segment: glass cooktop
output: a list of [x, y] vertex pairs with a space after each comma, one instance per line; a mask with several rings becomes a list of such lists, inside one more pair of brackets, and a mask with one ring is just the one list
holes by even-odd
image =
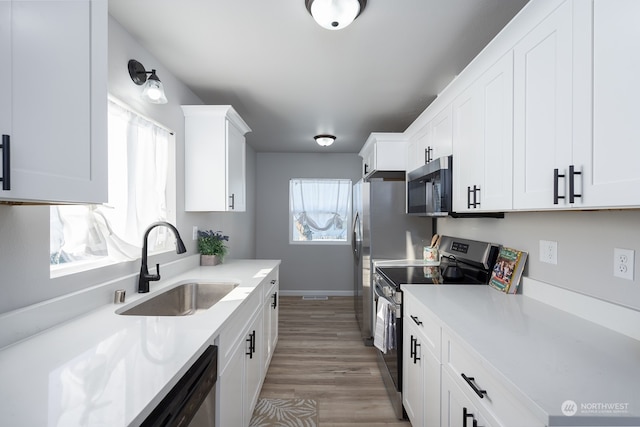
[[411, 266], [409, 267], [377, 267], [376, 271], [380, 273], [386, 280], [397, 287], [403, 284], [487, 284], [487, 282], [478, 270], [462, 268], [464, 274], [462, 278], [452, 279], [448, 278], [446, 274], [443, 274], [447, 266], [437, 267], [439, 266]]

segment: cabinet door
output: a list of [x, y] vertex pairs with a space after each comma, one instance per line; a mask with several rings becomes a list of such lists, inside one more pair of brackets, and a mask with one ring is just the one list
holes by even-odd
[[[523, 38], [514, 49], [514, 209], [529, 209], [565, 207], [564, 202], [554, 206], [553, 181], [555, 168], [559, 169], [561, 175], [571, 162], [573, 92], [572, 5], [571, 1], [565, 1], [551, 14]], [[561, 196], [566, 194], [565, 182], [561, 179], [559, 192]]]
[[408, 169], [410, 171], [419, 167], [427, 163], [429, 157], [433, 158], [433, 148], [428, 145], [432, 143], [431, 134], [431, 122], [417, 132], [412, 140], [415, 144], [415, 152], [411, 154], [415, 157], [407, 159], [413, 164], [413, 167]]
[[415, 326], [409, 321], [404, 322], [406, 326], [403, 335], [403, 387], [402, 394], [404, 407], [413, 426], [423, 426], [424, 422], [424, 390], [423, 367], [423, 345], [422, 340], [418, 338], [418, 333]]
[[453, 147], [455, 166], [453, 170], [454, 177], [453, 182], [454, 186], [453, 193], [453, 207], [456, 212], [465, 212], [475, 210], [474, 199], [478, 196], [471, 193], [472, 188], [476, 187], [482, 190], [482, 176], [484, 152], [482, 94], [481, 82], [476, 82], [455, 99], [453, 106], [454, 123], [453, 136]]
[[236, 347], [235, 351], [231, 354], [228, 364], [218, 377], [219, 388], [217, 393], [219, 404], [219, 413], [220, 425], [225, 426], [244, 426], [243, 421], [244, 409], [246, 398], [244, 394], [244, 387], [245, 343], [241, 342]]
[[455, 166], [454, 171], [454, 209], [459, 212], [508, 210], [512, 208], [512, 158], [513, 140], [512, 136], [513, 116], [513, 53], [508, 52], [492, 66], [474, 83], [454, 101], [453, 110], [454, 129], [453, 133]]
[[246, 144], [244, 135], [234, 126], [227, 121], [227, 184], [228, 210], [233, 211], [246, 211], [246, 184], [245, 180], [246, 172]]
[[[246, 352], [244, 358], [245, 362], [246, 384], [244, 411], [245, 417], [245, 421], [244, 425], [248, 425], [261, 388], [263, 377], [262, 373], [263, 339], [262, 316], [262, 310], [259, 310], [258, 314], [255, 318], [247, 333]], [[251, 339], [253, 345], [251, 349]]]
[[431, 134], [429, 144], [433, 148], [432, 160], [437, 158], [451, 155], [453, 150], [452, 141], [453, 130], [452, 111], [452, 104], [449, 104], [439, 113], [435, 116], [431, 123]]
[[[0, 191], [1, 199], [34, 201], [83, 202], [105, 202], [107, 198], [107, 112], [107, 3], [103, 0], [67, 1], [11, 1], [11, 35], [9, 39], [3, 38], [3, 43], [10, 39], [11, 55], [2, 55], [9, 63], [3, 66], [11, 69], [11, 92], [10, 104], [12, 125], [10, 129], [2, 129], [1, 133], [11, 135], [11, 191]], [[6, 15], [7, 2], [2, 3]]]
[[640, 87], [637, 83], [640, 66], [640, 28], [637, 23], [640, 12], [640, 3], [636, 0], [594, 0], [593, 25], [593, 139], [591, 147], [588, 139], [582, 140], [583, 146], [575, 151], [575, 165], [584, 165], [583, 205], [593, 207], [634, 206], [640, 205], [640, 168], [637, 163], [640, 158], [640, 126], [637, 103], [640, 98]]
[[278, 285], [276, 284], [267, 295], [263, 304], [263, 358], [264, 374], [266, 375], [278, 338], [278, 314], [279, 310], [278, 289]]

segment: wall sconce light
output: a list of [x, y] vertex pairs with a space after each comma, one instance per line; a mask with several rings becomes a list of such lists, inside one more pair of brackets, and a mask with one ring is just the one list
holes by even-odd
[[352, 23], [362, 12], [366, 6], [367, 0], [305, 0], [307, 9], [317, 23], [325, 29], [334, 30], [338, 30], [346, 27]]
[[[141, 97], [149, 102], [157, 104], [166, 104], [168, 101], [166, 97], [162, 83], [156, 74], [156, 70], [146, 71], [145, 67], [139, 62], [137, 60], [131, 59], [128, 63], [128, 68], [129, 74], [133, 82], [137, 85], [144, 85]], [[149, 77], [146, 76], [150, 73]]]
[[336, 139], [336, 136], [330, 135], [318, 135], [314, 137], [315, 140], [319, 145], [324, 147], [332, 145]]

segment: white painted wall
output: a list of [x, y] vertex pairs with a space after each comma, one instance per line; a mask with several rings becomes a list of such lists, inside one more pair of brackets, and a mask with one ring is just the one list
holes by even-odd
[[[252, 148], [247, 146], [247, 213], [184, 213], [184, 121], [180, 104], [202, 104], [201, 100], [188, 88], [170, 73], [111, 17], [109, 23], [109, 92], [141, 113], [165, 125], [176, 132], [177, 209], [177, 226], [188, 249], [186, 256], [196, 253], [196, 244], [191, 239], [192, 226], [196, 225], [203, 229], [221, 230], [230, 237], [228, 258], [255, 258], [255, 176], [256, 154]], [[0, 314], [73, 292], [139, 271], [139, 261], [124, 263], [101, 269], [56, 279], [49, 279], [49, 206], [12, 206], [0, 205], [0, 303]], [[155, 68], [164, 86], [169, 102], [163, 106], [142, 102], [138, 96], [140, 88], [130, 80], [127, 69], [128, 59], [136, 59], [144, 64], [148, 69]], [[164, 263], [179, 257], [174, 252], [152, 257], [150, 263]], [[105, 302], [96, 300], [96, 307]], [[93, 307], [85, 307], [88, 311]]]
[[[258, 258], [268, 258], [281, 259], [280, 272], [280, 290], [286, 293], [329, 295], [352, 294], [353, 280], [353, 258], [350, 245], [289, 245], [289, 180], [293, 178], [339, 178], [350, 179], [355, 183], [360, 177], [361, 159], [357, 154], [287, 153], [257, 153], [256, 236], [256, 252]], [[308, 143], [313, 143], [311, 136]]]
[[[498, 243], [530, 252], [524, 276], [638, 310], [640, 310], [640, 210], [613, 210], [602, 211], [527, 212], [506, 214], [504, 219], [439, 219], [437, 223], [438, 233]], [[615, 247], [635, 250], [635, 281], [630, 281], [613, 277], [613, 251]], [[558, 242], [558, 265], [553, 265], [539, 262], [539, 240], [549, 240]]]

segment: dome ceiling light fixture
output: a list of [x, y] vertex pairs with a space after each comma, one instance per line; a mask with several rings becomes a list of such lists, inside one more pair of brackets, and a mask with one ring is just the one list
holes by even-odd
[[332, 145], [336, 139], [336, 136], [332, 135], [324, 134], [320, 135], [316, 135], [314, 138], [317, 143], [321, 146], [326, 147]]
[[366, 6], [367, 0], [305, 0], [306, 7], [309, 12], [317, 23], [324, 28], [330, 30], [339, 30], [344, 28], [351, 24], [362, 12]]

